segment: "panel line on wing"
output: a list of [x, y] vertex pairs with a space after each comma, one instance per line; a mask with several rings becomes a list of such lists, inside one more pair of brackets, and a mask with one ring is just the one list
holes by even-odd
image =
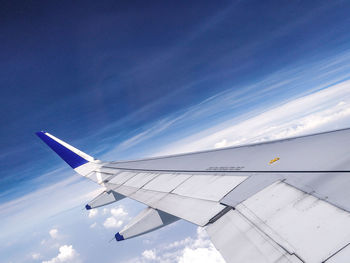
[[[350, 214], [320, 199], [306, 193], [283, 182], [276, 182], [246, 200], [237, 206], [236, 210], [243, 214], [259, 228], [291, 253], [297, 254], [307, 262], [322, 262], [337, 251], [350, 242]], [[318, 247], [318, 253], [312, 248]]]
[[190, 169], [154, 169], [142, 168], [120, 167], [115, 167], [105, 166], [103, 167], [109, 168], [113, 168], [121, 170], [137, 172], [164, 173], [177, 173], [175, 172], [184, 173], [206, 173], [210, 174], [215, 173], [228, 173], [232, 174], [239, 173], [261, 173], [272, 174], [285, 173], [290, 174], [297, 173], [295, 174], [304, 173], [349, 173], [350, 171], [350, 170], [346, 169], [347, 170], [303, 170], [305, 169], [297, 170], [258, 170], [260, 169], [252, 170], [225, 170], [227, 169], [221, 170], [208, 170], [208, 168], [204, 169], [198, 169], [194, 170]]

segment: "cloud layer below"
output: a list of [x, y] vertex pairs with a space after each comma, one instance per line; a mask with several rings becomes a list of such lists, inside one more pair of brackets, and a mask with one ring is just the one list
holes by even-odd
[[274, 140], [289, 137], [299, 136], [305, 134], [350, 127], [350, 81], [345, 81], [338, 84], [291, 101], [246, 119], [241, 121], [241, 117], [228, 120], [223, 123], [180, 140], [168, 146], [163, 150], [153, 155], [162, 155], [217, 148]]
[[170, 243], [160, 245], [153, 249], [149, 250], [144, 250], [141, 256], [132, 259], [127, 263], [146, 263], [150, 262], [169, 263], [176, 263], [174, 262], [183, 263], [226, 263], [219, 252], [218, 252], [210, 241], [204, 229], [198, 227], [196, 235], [193, 237], [189, 236], [181, 240]]

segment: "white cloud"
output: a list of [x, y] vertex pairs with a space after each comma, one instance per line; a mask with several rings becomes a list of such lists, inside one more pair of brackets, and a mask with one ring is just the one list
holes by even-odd
[[150, 250], [145, 250], [140, 257], [130, 260], [131, 263], [138, 262], [145, 262], [145, 263], [150, 261], [154, 262], [167, 263], [225, 263], [225, 262], [221, 255], [212, 244], [203, 228], [197, 227], [197, 234], [195, 238], [188, 237], [182, 240], [178, 241], [168, 244], [163, 244], [154, 249]]
[[89, 226], [91, 228], [95, 228], [97, 225], [97, 223], [95, 222]]
[[49, 232], [50, 237], [51, 235], [51, 238], [56, 239], [58, 236], [58, 229], [54, 228], [55, 229], [51, 229]]
[[181, 242], [186, 245], [180, 249], [179, 255], [176, 262], [185, 263], [223, 263], [225, 262], [221, 255], [212, 244], [203, 228], [197, 227], [197, 237], [194, 239], [188, 238], [184, 240], [186, 242]]
[[37, 260], [41, 258], [41, 257], [40, 253], [32, 253], [31, 256], [33, 260]]
[[179, 259], [179, 263], [225, 263], [225, 262], [219, 253], [213, 246], [213, 245], [208, 246], [210, 247], [200, 248], [190, 248], [188, 247], [184, 249], [183, 254]]
[[216, 249], [210, 241], [205, 231], [201, 228], [197, 228], [197, 239], [195, 240], [184, 248], [182, 254], [179, 258], [178, 262], [181, 263], [225, 263], [225, 262], [220, 253]]
[[154, 250], [145, 250], [142, 254], [142, 256], [146, 259], [151, 260], [155, 260], [156, 258], [156, 254]]
[[115, 217], [123, 217], [127, 215], [127, 213], [124, 209], [123, 207], [120, 207], [116, 208], [112, 208], [110, 211], [111, 214]]
[[75, 250], [72, 245], [64, 245], [59, 248], [59, 252], [58, 255], [50, 260], [46, 261], [42, 261], [42, 263], [52, 263], [69, 262], [80, 262], [79, 257], [78, 259], [78, 254]]
[[91, 218], [95, 217], [98, 213], [98, 210], [96, 209], [93, 209], [89, 210], [89, 212], [88, 217]]
[[104, 221], [103, 226], [106, 228], [117, 228], [122, 226], [123, 225], [123, 221], [122, 220], [118, 220], [114, 217], [109, 217]]
[[128, 213], [122, 206], [118, 206], [120, 207], [110, 209], [110, 210], [106, 208], [103, 210], [103, 214], [111, 213], [109, 214], [113, 215], [107, 218], [106, 218], [103, 224], [104, 227], [107, 228], [116, 228], [120, 227], [124, 224], [124, 220], [128, 214]]
[[216, 143], [215, 142], [214, 148], [221, 148], [226, 146], [227, 144], [227, 140], [226, 139], [222, 139], [222, 140]]

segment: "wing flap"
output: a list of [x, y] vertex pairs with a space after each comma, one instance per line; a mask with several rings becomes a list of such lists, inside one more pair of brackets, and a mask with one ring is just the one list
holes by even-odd
[[214, 216], [222, 211], [226, 207], [219, 203], [210, 201], [181, 196], [176, 194], [169, 193], [136, 188], [123, 185], [120, 185], [112, 190], [149, 206], [153, 208], [158, 209], [165, 212], [188, 221], [198, 225], [203, 226], [207, 224]]
[[157, 209], [161, 210], [174, 215], [178, 217], [186, 220], [200, 226], [205, 226], [210, 220], [212, 218], [223, 210], [226, 207], [218, 203], [210, 201], [192, 198], [181, 196], [174, 194], [167, 194], [166, 196], [158, 201], [154, 204]]
[[118, 186], [110, 184], [108, 184], [109, 188], [118, 193], [126, 196], [129, 197], [134, 193], [138, 191], [139, 189], [140, 188], [133, 187], [122, 185], [118, 185]]
[[349, 261], [350, 255], [350, 242], [349, 244], [333, 255], [328, 259], [324, 262], [329, 263], [347, 263]]
[[214, 244], [223, 255], [227, 262], [306, 262], [310, 263], [329, 262], [348, 262], [344, 260], [350, 252], [349, 246], [350, 240], [350, 213], [338, 208], [333, 205], [283, 182], [277, 181], [266, 187], [236, 206], [234, 211], [230, 211], [212, 224], [207, 225], [206, 229]]
[[173, 193], [183, 196], [207, 200], [216, 201], [218, 202], [221, 199], [229, 192], [246, 179], [247, 179], [247, 176], [221, 175], [212, 175], [208, 174], [206, 175], [194, 175], [176, 188]]
[[[91, 171], [85, 175], [85, 177], [99, 184], [101, 184], [105, 181], [109, 179], [112, 176], [109, 174], [107, 174], [96, 171]], [[77, 168], [80, 169], [80, 168], [81, 167]], [[83, 172], [79, 173], [82, 174], [82, 173]], [[82, 168], [84, 168], [83, 166]]]
[[231, 210], [215, 222], [207, 227], [206, 230], [212, 241], [215, 246], [223, 256], [228, 263], [242, 262], [259, 263], [302, 263], [302, 261], [295, 256], [290, 254], [276, 243], [271, 238], [261, 231], [242, 215], [238, 212], [234, 210]]
[[111, 178], [108, 182], [110, 184], [115, 184], [117, 185], [122, 184], [129, 180], [136, 175], [136, 173], [128, 172], [122, 172], [120, 173], [119, 173], [115, 176]]
[[191, 177], [191, 175], [189, 174], [180, 174], [172, 173], [174, 174], [166, 173], [162, 173], [164, 174], [160, 174], [146, 184], [142, 187], [143, 189], [148, 190], [164, 192], [170, 192], [177, 188], [178, 186]]
[[155, 178], [158, 174], [154, 173], [138, 173], [132, 178], [126, 182], [125, 183], [124, 185], [133, 187], [140, 188], [147, 184], [150, 181]]
[[[288, 249], [290, 253], [296, 253], [307, 262], [322, 262], [350, 242], [350, 214], [334, 206], [311, 195], [305, 193], [283, 182], [276, 182], [240, 204], [236, 208], [256, 225], [275, 240]], [[317, 252], [312, 248], [318, 247]]]

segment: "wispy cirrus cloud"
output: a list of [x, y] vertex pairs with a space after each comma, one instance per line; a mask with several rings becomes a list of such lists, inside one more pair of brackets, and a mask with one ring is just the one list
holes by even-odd
[[[171, 114], [151, 124], [140, 127], [127, 139], [115, 147], [110, 149], [102, 158], [113, 159], [125, 159], [125, 151], [129, 154], [135, 152], [136, 158], [152, 155], [168, 154], [203, 149], [209, 149], [221, 141], [223, 142], [216, 147], [235, 145], [246, 141], [237, 138], [233, 143], [232, 135], [230, 139], [223, 137], [218, 139], [210, 145], [204, 147], [194, 147], [194, 141], [211, 139], [207, 135], [229, 127], [260, 115], [265, 112], [275, 110], [276, 114], [273, 120], [286, 125], [292, 125], [287, 121], [294, 115], [294, 120], [302, 118], [302, 110], [283, 108], [282, 105], [290, 106], [289, 102], [297, 103], [301, 98], [305, 98], [302, 108], [309, 114], [324, 111], [342, 101], [340, 97], [345, 96], [344, 103], [347, 99], [346, 87], [340, 88], [341, 83], [346, 84], [346, 80], [350, 78], [350, 51], [347, 50], [331, 57], [316, 59], [307, 63], [290, 65], [280, 69], [250, 83], [240, 84], [232, 82], [226, 83], [227, 89], [203, 100], [195, 105]], [[187, 148], [177, 147], [179, 142], [184, 141], [192, 136], [197, 138], [190, 140]], [[323, 112], [322, 114], [329, 115], [328, 122], [333, 118], [343, 118], [344, 112], [331, 117], [331, 113]], [[274, 123], [271, 118], [271, 122], [265, 124], [274, 126]], [[285, 113], [276, 112], [278, 107], [281, 112], [285, 109]], [[104, 130], [115, 128], [114, 124]], [[276, 119], [277, 115], [285, 118]], [[338, 89], [339, 95], [335, 94]], [[327, 97], [322, 97], [325, 93]], [[107, 137], [105, 141], [110, 141]], [[152, 143], [152, 147], [147, 146]], [[323, 122], [328, 121], [324, 118]]]
[[163, 150], [154, 155], [172, 154], [177, 153], [217, 148], [284, 138], [322, 131], [333, 130], [350, 126], [350, 94], [348, 91], [350, 88], [350, 81], [345, 81], [285, 103], [276, 107], [249, 117], [243, 120], [239, 117], [231, 119], [203, 131], [194, 134], [169, 145]]

